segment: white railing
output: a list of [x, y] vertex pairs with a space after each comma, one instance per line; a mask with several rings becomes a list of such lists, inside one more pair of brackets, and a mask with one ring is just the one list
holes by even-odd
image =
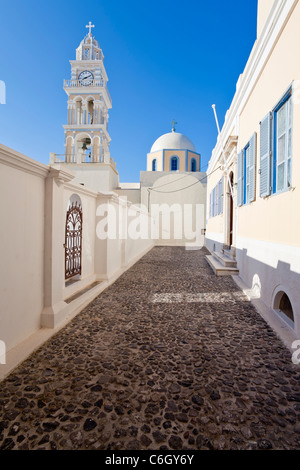
[[96, 157], [99, 159], [96, 161], [94, 161], [94, 158], [92, 154], [88, 155], [86, 155], [84, 160], [78, 161], [76, 155], [70, 154], [60, 154], [50, 153], [50, 164], [75, 163], [104, 163], [104, 157]]
[[104, 80], [102, 79], [97, 80], [93, 80], [89, 85], [85, 85], [80, 82], [80, 81], [76, 79], [77, 80], [64, 80], [64, 87], [78, 87], [82, 88], [97, 87], [101, 87], [105, 88], [107, 94], [110, 100], [111, 100], [111, 97], [107, 87]]
[[67, 87], [104, 87], [105, 85], [104, 79], [94, 80], [90, 83], [87, 85], [82, 84], [79, 80], [75, 79], [76, 80], [64, 80], [64, 86]]

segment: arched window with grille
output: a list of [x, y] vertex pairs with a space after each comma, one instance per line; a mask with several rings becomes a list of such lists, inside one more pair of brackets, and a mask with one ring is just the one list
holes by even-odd
[[196, 172], [197, 170], [197, 163], [195, 158], [194, 157], [191, 161], [191, 170], [192, 172]]
[[157, 171], [157, 161], [155, 158], [152, 162], [152, 171]]
[[65, 243], [65, 279], [69, 279], [77, 275], [81, 275], [82, 249], [82, 227], [83, 217], [81, 204], [78, 200], [74, 201], [71, 200], [67, 211], [66, 218]]

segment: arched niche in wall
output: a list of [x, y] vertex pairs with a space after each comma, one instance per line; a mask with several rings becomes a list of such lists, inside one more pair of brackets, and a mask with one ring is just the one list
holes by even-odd
[[287, 291], [288, 290], [281, 286], [275, 290], [273, 297], [273, 303], [272, 307], [280, 316], [290, 327], [294, 328], [295, 324], [294, 310], [292, 305], [292, 301], [290, 296]]

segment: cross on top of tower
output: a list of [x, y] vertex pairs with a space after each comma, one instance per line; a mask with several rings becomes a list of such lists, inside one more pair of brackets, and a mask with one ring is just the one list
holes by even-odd
[[93, 25], [91, 21], [90, 21], [88, 25], [86, 25], [86, 28], [89, 28], [89, 37], [91, 34], [91, 28], [94, 28], [96, 26], [94, 25]]
[[173, 121], [171, 122], [172, 126], [172, 132], [175, 132], [175, 125], [178, 124], [173, 118]]

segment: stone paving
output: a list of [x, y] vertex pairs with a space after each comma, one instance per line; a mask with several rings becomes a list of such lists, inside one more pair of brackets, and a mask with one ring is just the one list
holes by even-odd
[[216, 449], [221, 450], [300, 449], [300, 368], [292, 363], [291, 354], [255, 310], [230, 277], [216, 277], [206, 262], [206, 248], [199, 251], [187, 251], [183, 248], [156, 247], [88, 306], [70, 323], [0, 383], [0, 449], [40, 449], [79, 450], [83, 449], [116, 450], [185, 450]]

